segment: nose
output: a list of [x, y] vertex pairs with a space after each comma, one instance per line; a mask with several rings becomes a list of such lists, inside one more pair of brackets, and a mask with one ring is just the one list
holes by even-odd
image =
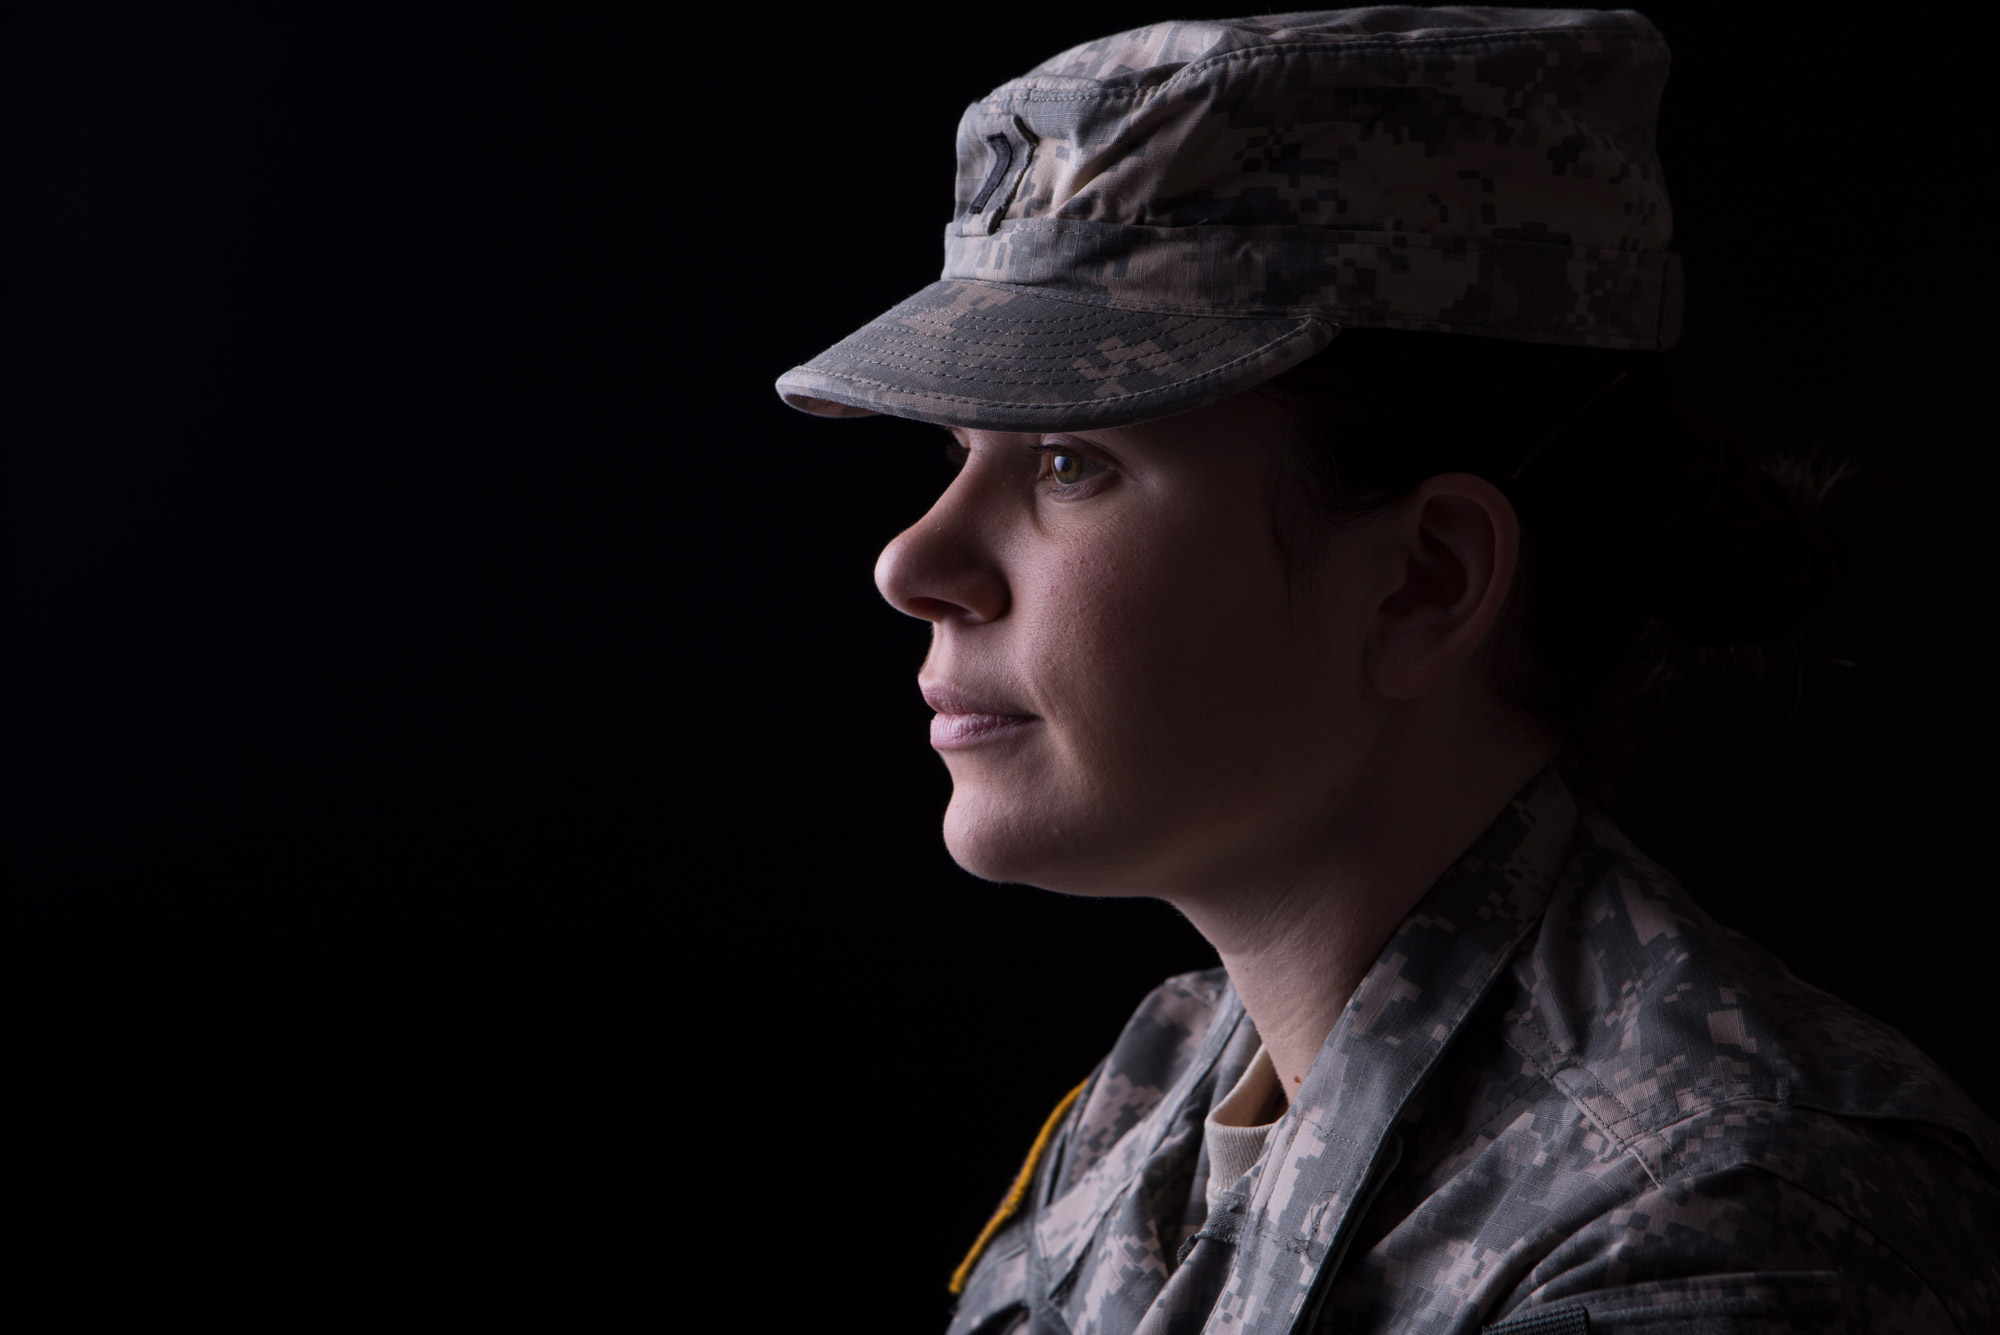
[[876, 586], [886, 600], [903, 613], [939, 624], [956, 620], [970, 625], [993, 621], [1004, 615], [1010, 602], [1007, 582], [995, 558], [990, 529], [996, 517], [982, 513], [981, 492], [974, 464], [967, 465], [923, 518], [888, 543], [879, 556], [874, 571]]

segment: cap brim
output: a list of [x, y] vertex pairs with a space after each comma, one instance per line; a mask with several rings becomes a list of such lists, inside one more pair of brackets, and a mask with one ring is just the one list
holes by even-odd
[[930, 285], [777, 382], [778, 393], [791, 406], [826, 417], [883, 414], [958, 427], [1011, 431], [1072, 430], [1126, 425], [1186, 411], [1250, 388], [1304, 360], [1332, 342], [1338, 327], [1320, 317], [1279, 315], [1229, 316], [1175, 314], [1129, 309], [1040, 288], [972, 280], [945, 280]]

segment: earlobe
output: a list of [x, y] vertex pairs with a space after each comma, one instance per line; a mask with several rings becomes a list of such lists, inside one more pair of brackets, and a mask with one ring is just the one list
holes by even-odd
[[1369, 667], [1377, 689], [1392, 699], [1416, 699], [1430, 692], [1459, 664], [1472, 658], [1496, 623], [1511, 586], [1519, 545], [1518, 523], [1510, 501], [1492, 484], [1471, 474], [1448, 474], [1430, 478], [1397, 504], [1390, 528], [1401, 576], [1377, 606]]

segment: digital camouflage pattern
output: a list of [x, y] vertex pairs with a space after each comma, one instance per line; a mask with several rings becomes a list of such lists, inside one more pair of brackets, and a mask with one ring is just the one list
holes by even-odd
[[1360, 985], [1254, 1166], [1207, 1211], [1202, 1122], [1247, 1067], [1259, 1040], [1221, 969], [1172, 979], [1147, 998], [1080, 1098], [1041, 1164], [1028, 1203], [975, 1267], [950, 1333], [1391, 1332], [1960, 1332], [2000, 1329], [2000, 1131], [1903, 1037], [1795, 978], [1763, 950], [1717, 925], [1601, 814], [1580, 807], [1552, 768], [1536, 778], [1398, 929]]
[[1673, 221], [1655, 150], [1655, 118], [1670, 59], [1663, 37], [1632, 11], [1380, 7], [1150, 26], [1074, 47], [970, 106], [959, 125], [957, 198], [942, 278], [777, 383], [787, 403], [825, 416], [881, 412], [944, 424], [1014, 431], [1117, 426], [1190, 409], [1259, 384], [1327, 346], [1344, 325], [1639, 349], [1666, 348], [1679, 332], [1680, 270], [1669, 246]]

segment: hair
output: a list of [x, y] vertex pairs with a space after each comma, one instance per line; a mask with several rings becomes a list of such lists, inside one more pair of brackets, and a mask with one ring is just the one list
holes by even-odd
[[1747, 656], [1761, 670], [1763, 645], [1786, 638], [1840, 576], [1841, 554], [1817, 516], [1826, 497], [1856, 470], [1850, 459], [1831, 466], [1761, 450], [1742, 434], [1687, 410], [1670, 391], [1662, 354], [1371, 329], [1343, 331], [1327, 350], [1252, 391], [1288, 417], [1299, 441], [1290, 491], [1323, 524], [1365, 519], [1438, 473], [1468, 472], [1494, 483], [1516, 509], [1522, 535], [1520, 561], [1492, 646], [1495, 683], [1505, 697], [1558, 730], [1566, 740], [1557, 766], [1586, 799], [1606, 803], [1632, 782], [1666, 683]]

